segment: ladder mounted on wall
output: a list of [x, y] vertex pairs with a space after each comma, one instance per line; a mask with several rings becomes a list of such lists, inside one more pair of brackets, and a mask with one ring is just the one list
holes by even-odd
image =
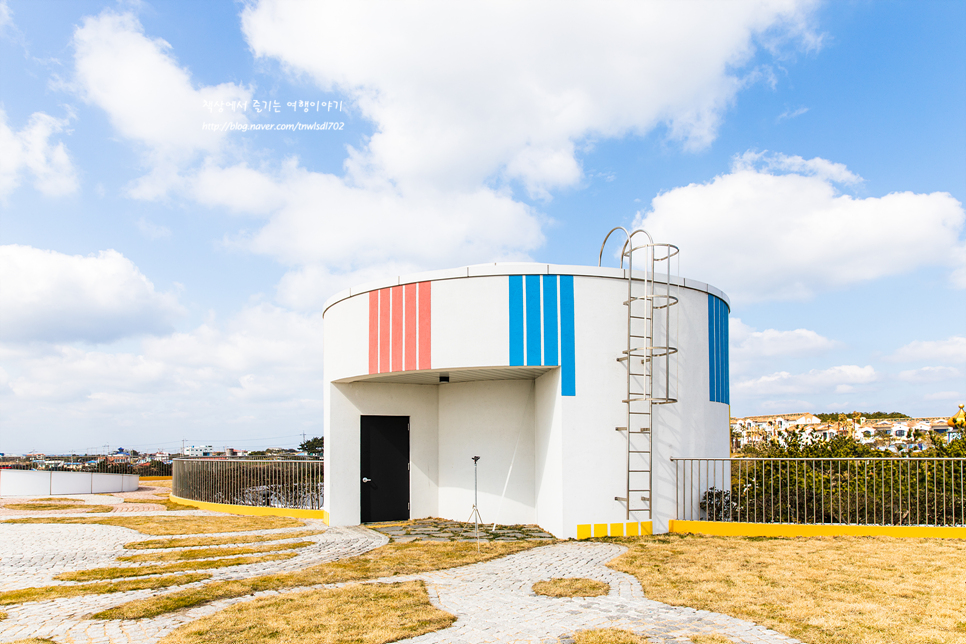
[[[626, 425], [615, 429], [626, 434], [626, 487], [624, 496], [615, 496], [615, 500], [625, 503], [627, 520], [638, 511], [651, 518], [653, 482], [652, 453], [655, 424], [654, 414], [655, 406], [677, 402], [677, 365], [676, 361], [677, 347], [677, 298], [671, 291], [677, 272], [671, 261], [680, 253], [677, 246], [655, 242], [646, 231], [639, 229], [629, 233], [624, 227], [616, 227], [607, 234], [601, 248], [598, 263], [601, 267], [604, 248], [611, 234], [619, 230], [626, 236], [620, 257], [627, 284], [627, 293], [625, 302], [627, 322], [626, 347], [617, 359], [626, 367], [626, 385], [622, 401], [626, 411]], [[643, 270], [634, 271], [635, 252]], [[647, 242], [635, 245], [638, 234], [646, 237]]]

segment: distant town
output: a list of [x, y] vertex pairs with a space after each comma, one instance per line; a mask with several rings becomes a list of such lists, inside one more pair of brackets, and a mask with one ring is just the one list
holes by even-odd
[[937, 441], [948, 442], [962, 438], [962, 431], [951, 427], [945, 417], [934, 417], [912, 418], [897, 412], [887, 413], [877, 412], [864, 415], [859, 412], [833, 414], [800, 413], [750, 416], [741, 418], [731, 417], [732, 450], [736, 451], [752, 445], [774, 441], [782, 444], [794, 432], [806, 443], [830, 440], [838, 436], [849, 437], [862, 444], [883, 451], [889, 451], [897, 453], [923, 451], [930, 447]]

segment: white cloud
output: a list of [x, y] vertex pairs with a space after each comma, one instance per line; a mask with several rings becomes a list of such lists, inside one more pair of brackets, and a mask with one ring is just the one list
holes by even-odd
[[[734, 302], [808, 299], [816, 293], [910, 271], [925, 266], [966, 266], [966, 245], [959, 241], [966, 217], [962, 204], [947, 193], [916, 194], [907, 192], [862, 199], [838, 193], [835, 183], [854, 183], [861, 180], [842, 165], [823, 160], [752, 153], [737, 157], [731, 172], [705, 183], [676, 188], [653, 198], [650, 211], [640, 211], [634, 225], [645, 227], [657, 240], [678, 244], [681, 248], [681, 274], [710, 282], [726, 291]], [[954, 283], [962, 271], [966, 287], [966, 269], [953, 274]]]
[[824, 392], [847, 393], [854, 391], [856, 385], [868, 384], [876, 381], [878, 376], [872, 366], [841, 365], [822, 370], [813, 370], [800, 374], [793, 374], [783, 371], [753, 379], [744, 380], [733, 385], [733, 392], [753, 396], [760, 396], [820, 393]]
[[172, 54], [170, 43], [146, 36], [140, 23], [134, 15], [106, 10], [99, 15], [86, 18], [74, 34], [75, 62], [74, 87], [84, 99], [106, 111], [113, 125], [120, 134], [144, 146], [150, 172], [131, 187], [132, 196], [147, 199], [157, 198], [180, 183], [181, 166], [191, 161], [197, 154], [217, 152], [222, 146], [227, 133], [202, 130], [202, 123], [247, 122], [246, 112], [205, 108], [204, 102], [250, 101], [252, 89], [231, 83], [196, 87], [188, 71], [180, 66]]
[[263, 0], [242, 12], [242, 28], [256, 56], [275, 58], [294, 73], [309, 76], [321, 89], [342, 91], [376, 130], [366, 147], [352, 156], [347, 167], [356, 181], [385, 177], [404, 185], [469, 190], [495, 175], [521, 181], [533, 195], [546, 196], [551, 189], [575, 184], [582, 176], [574, 145], [582, 139], [642, 134], [662, 124], [688, 148], [703, 148], [715, 138], [723, 114], [749, 80], [765, 75], [746, 68], [763, 41], [774, 50], [793, 40], [807, 48], [817, 43], [809, 29], [813, 3], [787, 0], [701, 4], [699, 10], [687, 3], [635, 3], [560, 5], [549, 3], [437, 3], [313, 5], [286, 0]]
[[763, 358], [808, 356], [821, 354], [836, 347], [837, 343], [813, 331], [806, 329], [797, 329], [789, 331], [781, 331], [773, 329], [758, 331], [742, 322], [740, 318], [732, 317], [729, 324], [730, 354], [733, 361], [745, 361]]
[[[304, 430], [311, 435], [321, 435], [322, 377], [322, 315], [302, 315], [265, 304], [248, 307], [224, 323], [211, 319], [190, 332], [144, 338], [135, 351], [88, 350], [61, 344], [0, 345], [0, 355], [10, 372], [0, 386], [6, 384], [5, 425], [0, 451], [22, 451], [33, 448], [83, 450], [91, 440], [121, 444], [140, 443], [151, 449], [184, 438], [190, 443], [222, 441], [244, 447], [252, 436], [265, 437], [261, 444], [296, 444], [301, 440], [292, 436]], [[23, 433], [12, 431], [20, 427], [40, 427], [38, 431]]]
[[962, 376], [962, 372], [954, 367], [938, 366], [930, 366], [917, 369], [903, 371], [898, 374], [898, 378], [903, 381], [913, 383], [927, 383], [938, 382], [948, 380]]
[[76, 171], [63, 142], [51, 143], [51, 137], [64, 131], [69, 124], [70, 118], [59, 119], [43, 112], [34, 112], [22, 130], [14, 131], [8, 124], [6, 112], [0, 107], [0, 153], [0, 199], [8, 196], [21, 182], [21, 177], [25, 173], [32, 175], [35, 188], [46, 195], [59, 196], [76, 192], [78, 185]]
[[541, 220], [528, 206], [516, 201], [502, 191], [482, 187], [471, 191], [401, 190], [390, 185], [366, 188], [352, 187], [333, 175], [307, 172], [290, 159], [278, 173], [271, 175], [242, 166], [220, 169], [211, 165], [198, 174], [192, 187], [198, 200], [209, 205], [220, 205], [251, 215], [263, 208], [272, 208], [270, 220], [261, 229], [229, 241], [254, 252], [271, 256], [285, 264], [300, 267], [285, 277], [279, 287], [280, 302], [298, 309], [313, 308], [341, 287], [382, 276], [487, 261], [527, 258], [527, 253], [542, 243]]
[[900, 348], [886, 359], [898, 362], [937, 362], [957, 364], [966, 363], [966, 336], [953, 336], [945, 340], [935, 341], [914, 341]]
[[787, 119], [793, 119], [799, 116], [803, 115], [809, 111], [809, 108], [805, 107], [801, 107], [794, 110], [787, 110], [781, 114], [776, 118], [776, 122], [780, 122]]
[[114, 250], [100, 251], [97, 255], [75, 256], [19, 245], [0, 246], [0, 273], [3, 277], [0, 287], [0, 338], [15, 341], [69, 341], [108, 342], [133, 334], [166, 332], [184, 311], [173, 294], [155, 292], [154, 286], [129, 259]]

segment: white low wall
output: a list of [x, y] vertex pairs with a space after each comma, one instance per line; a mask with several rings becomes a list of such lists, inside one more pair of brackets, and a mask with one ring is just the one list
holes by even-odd
[[0, 496], [39, 496], [123, 492], [136, 491], [139, 486], [139, 475], [75, 472], [10, 470], [0, 470]]

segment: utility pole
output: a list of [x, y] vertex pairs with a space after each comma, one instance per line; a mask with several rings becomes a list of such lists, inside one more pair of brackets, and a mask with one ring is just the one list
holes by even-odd
[[184, 456], [185, 454], [185, 439], [182, 439], [182, 445], [181, 456]]

